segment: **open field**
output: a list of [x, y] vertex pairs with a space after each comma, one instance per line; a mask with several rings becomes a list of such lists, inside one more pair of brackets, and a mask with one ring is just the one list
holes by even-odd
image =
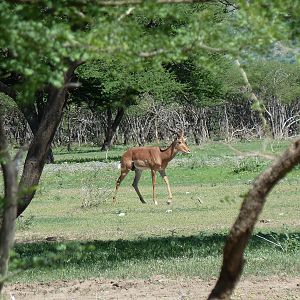
[[[84, 147], [68, 153], [63, 149], [55, 149], [56, 164], [46, 166], [35, 198], [18, 223], [16, 238], [15, 254], [10, 268], [13, 273], [21, 263], [27, 269], [12, 278], [12, 282], [18, 282], [28, 286], [44, 282], [67, 280], [95, 281], [97, 277], [105, 282], [122, 280], [126, 283], [131, 282], [141, 282], [156, 278], [162, 278], [171, 285], [180, 278], [186, 283], [191, 278], [196, 285], [202, 280], [208, 290], [219, 271], [223, 246], [228, 231], [237, 215], [241, 203], [254, 178], [267, 167], [269, 161], [259, 158], [247, 158], [237, 157], [234, 151], [221, 142], [191, 147], [192, 155], [179, 155], [172, 161], [167, 170], [174, 198], [171, 206], [166, 204], [167, 192], [161, 177], [157, 182], [158, 207], [154, 206], [151, 199], [152, 191], [150, 171], [145, 171], [140, 182], [140, 189], [146, 200], [146, 205], [141, 204], [131, 185], [133, 180], [132, 171], [122, 183], [117, 204], [111, 204], [112, 192], [119, 173], [117, 166], [119, 158], [125, 148], [117, 147], [108, 153], [100, 153], [97, 148]], [[299, 291], [300, 275], [300, 209], [299, 194], [300, 171], [298, 167], [286, 177], [272, 192], [257, 225], [246, 254], [247, 263], [245, 269], [243, 280], [275, 278], [279, 284], [283, 278], [291, 284], [290, 299], [295, 299]], [[256, 142], [231, 144], [237, 149], [244, 152], [261, 150], [262, 141]], [[268, 145], [268, 151], [274, 155], [280, 153], [289, 142], [276, 142]], [[189, 299], [198, 299], [191, 294]]]

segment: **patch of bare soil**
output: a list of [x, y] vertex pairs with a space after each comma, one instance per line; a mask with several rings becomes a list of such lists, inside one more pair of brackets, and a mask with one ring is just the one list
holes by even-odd
[[[47, 283], [21, 284], [13, 284], [5, 286], [5, 290], [6, 299], [24, 300], [61, 299], [71, 300], [86, 299], [100, 300], [105, 299], [178, 299], [184, 300], [197, 299], [206, 299], [215, 282], [214, 280], [206, 281], [199, 279], [182, 279], [169, 279], [161, 276], [157, 276], [147, 280], [115, 280], [117, 281], [97, 279], [66, 281], [56, 281]], [[276, 299], [300, 299], [300, 277], [293, 278], [289, 277], [274, 277], [270, 278], [249, 278], [241, 281], [238, 285], [232, 299], [253, 299], [257, 300]]]

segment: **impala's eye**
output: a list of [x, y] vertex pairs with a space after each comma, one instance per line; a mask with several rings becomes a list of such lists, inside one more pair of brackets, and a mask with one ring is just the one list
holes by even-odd
[[183, 142], [179, 141], [177, 142], [180, 144]]

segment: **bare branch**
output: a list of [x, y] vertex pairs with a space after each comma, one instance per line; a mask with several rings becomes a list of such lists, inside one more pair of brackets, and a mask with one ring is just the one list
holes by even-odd
[[260, 119], [261, 119], [263, 128], [265, 132], [264, 132], [266, 136], [270, 135], [270, 131], [268, 127], [267, 121], [262, 112], [266, 110], [264, 106], [260, 100], [257, 97], [253, 91], [252, 87], [249, 81], [246, 73], [244, 69], [241, 65], [238, 59], [236, 59], [235, 62], [240, 72], [246, 86], [251, 94], [251, 100], [253, 100], [257, 107], [257, 109]]
[[[202, 49], [209, 52], [219, 53], [223, 53], [224, 54], [229, 52], [229, 49], [211, 47], [202, 43], [194, 43], [193, 46], [185, 47], [180, 50], [184, 53], [187, 53], [194, 50], [197, 48]], [[168, 52], [164, 49], [162, 48], [157, 50], [145, 52], [140, 52], [139, 55], [140, 57], [149, 58], [162, 54]]]
[[269, 160], [273, 160], [277, 157], [266, 153], [258, 152], [260, 151], [254, 152], [246, 152], [246, 153], [239, 150], [235, 148], [231, 145], [226, 143], [221, 143], [225, 145], [233, 151], [240, 157], [238, 158], [249, 157], [261, 157]]
[[133, 7], [129, 7], [127, 11], [118, 18], [118, 21], [120, 21], [127, 16], [130, 15], [135, 8]]
[[158, 50], [146, 52], [140, 52], [139, 55], [141, 57], [148, 58], [153, 57], [166, 52], [164, 49], [158, 49]]
[[83, 84], [79, 82], [69, 82], [65, 84], [64, 87], [64, 88], [68, 89], [77, 88], [81, 86]]
[[196, 47], [200, 47], [199, 48], [210, 52], [221, 53], [225, 53], [229, 52], [229, 51], [223, 48], [219, 48], [211, 47], [207, 45], [200, 43], [201, 44], [197, 44]]
[[266, 241], [272, 244], [277, 246], [278, 247], [282, 249], [280, 250], [284, 250], [282, 246], [280, 245], [282, 244], [276, 243], [264, 237], [257, 234], [256, 233], [256, 237], [257, 237]]

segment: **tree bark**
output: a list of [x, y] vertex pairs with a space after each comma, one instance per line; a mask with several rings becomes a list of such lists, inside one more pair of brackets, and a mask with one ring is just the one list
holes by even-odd
[[[46, 103], [44, 103], [45, 92], [41, 90], [36, 93], [36, 98], [35, 105], [33, 102], [22, 104], [24, 103], [17, 103], [19, 108], [23, 114], [28, 123], [31, 130], [34, 136], [36, 135], [41, 123], [45, 113]], [[53, 152], [51, 147], [50, 147], [47, 154], [46, 163], [54, 163], [54, 157]]]
[[118, 108], [117, 111], [117, 113], [115, 118], [112, 122], [112, 113], [111, 109], [108, 109], [107, 112], [107, 120], [108, 118], [107, 124], [107, 128], [106, 133], [105, 140], [101, 148], [101, 151], [106, 151], [111, 147], [113, 140], [114, 137], [119, 126], [121, 122], [125, 112], [124, 108]]
[[66, 99], [66, 93], [67, 89], [66, 87], [70, 81], [76, 68], [82, 63], [80, 62], [74, 62], [70, 64], [68, 71], [65, 73], [64, 86], [60, 88], [52, 87], [49, 88], [48, 99], [43, 117], [40, 122], [38, 129], [30, 145], [25, 162], [22, 176], [19, 185], [19, 192], [20, 198], [18, 204], [17, 216], [19, 216], [28, 206], [35, 195], [36, 187], [40, 179], [54, 135], [61, 120]]
[[218, 280], [208, 299], [230, 299], [233, 290], [241, 275], [245, 261], [243, 254], [258, 217], [262, 210], [266, 200], [266, 197], [279, 180], [283, 178], [292, 168], [300, 162], [300, 139], [298, 139], [288, 148], [284, 154], [280, 157], [265, 171], [258, 177], [254, 183], [252, 188], [248, 193], [242, 205], [239, 215], [230, 232], [229, 237], [224, 248], [222, 269]]
[[17, 169], [15, 161], [11, 159], [8, 150], [6, 138], [5, 133], [3, 127], [2, 117], [0, 115], [0, 142], [1, 164], [2, 169], [3, 173], [4, 185], [4, 200], [3, 211], [2, 209], [1, 214], [0, 243], [0, 294], [1, 294], [7, 274], [8, 270], [8, 265], [9, 261], [10, 251], [13, 245], [15, 233], [15, 222], [17, 210], [17, 190], [18, 185], [17, 180]]

